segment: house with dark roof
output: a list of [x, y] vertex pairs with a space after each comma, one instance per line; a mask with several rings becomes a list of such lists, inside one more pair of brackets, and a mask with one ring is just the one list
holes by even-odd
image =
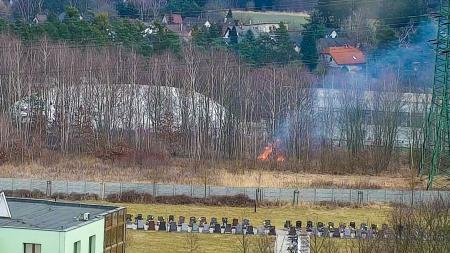
[[47, 21], [48, 17], [47, 15], [43, 14], [37, 14], [33, 20], [33, 22], [37, 24], [44, 23]]
[[317, 42], [317, 48], [318, 52], [322, 52], [326, 49], [332, 47], [338, 47], [351, 46], [355, 46], [355, 43], [349, 39], [345, 37], [334, 37], [336, 38], [331, 37], [327, 37], [325, 38], [320, 38]]
[[0, 198], [0, 252], [9, 253], [21, 252], [28, 253], [43, 253], [48, 252], [52, 253], [69, 252], [81, 253], [96, 252], [100, 253], [108, 252], [124, 253], [126, 237], [126, 209], [112, 206], [82, 204], [44, 200], [17, 198], [6, 198], [2, 192]]
[[352, 46], [344, 45], [346, 46], [329, 47], [324, 49], [321, 53], [321, 58], [324, 63], [330, 67], [335, 68], [341, 68], [346, 70], [350, 72], [354, 72], [362, 70], [363, 67], [366, 63], [366, 58], [363, 52], [358, 48]]

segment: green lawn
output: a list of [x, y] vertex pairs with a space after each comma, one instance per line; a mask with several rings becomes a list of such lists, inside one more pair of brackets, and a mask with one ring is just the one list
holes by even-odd
[[[301, 219], [305, 225], [307, 220], [320, 221], [326, 222], [331, 221], [337, 224], [341, 222], [349, 223], [350, 221], [380, 224], [387, 222], [390, 209], [390, 207], [383, 205], [375, 205], [361, 208], [310, 206], [308, 205], [296, 207], [288, 206], [258, 208], [255, 214], [253, 208], [222, 207], [206, 206], [181, 205], [145, 204], [112, 203], [112, 205], [127, 207], [127, 212], [134, 215], [141, 212], [145, 217], [149, 214], [155, 216], [162, 216], [167, 217], [171, 214], [176, 216], [176, 220], [181, 214], [187, 218], [191, 216], [199, 217], [206, 216], [209, 222], [210, 217], [217, 217], [219, 220], [223, 217], [228, 217], [230, 222], [233, 217], [239, 218], [240, 222], [243, 217], [249, 218], [252, 224], [256, 226], [261, 225], [264, 219], [270, 219], [274, 225], [278, 228], [282, 227], [286, 218], [293, 221]], [[127, 241], [127, 253], [147, 253], [151, 252], [168, 253], [189, 252], [188, 240], [191, 239], [187, 233], [174, 233], [146, 231], [138, 231], [128, 230]], [[198, 236], [196, 244], [198, 248], [195, 252], [202, 253], [213, 252], [230, 253], [241, 252], [239, 248], [241, 244], [242, 235], [193, 234]], [[256, 248], [261, 237], [259, 236], [249, 236], [248, 239], [252, 249]], [[340, 240], [336, 243], [340, 245], [346, 242]], [[102, 204], [111, 204], [107, 203], [102, 202]]]
[[[180, 253], [189, 252], [190, 248], [188, 245], [190, 240], [189, 235], [197, 236], [197, 252], [200, 253], [214, 252], [227, 253], [234, 253], [239, 252], [240, 242], [243, 236], [233, 235], [201, 234], [174, 233], [158, 232], [149, 232], [128, 230], [127, 253], [148, 253], [152, 252], [165, 253]], [[256, 244], [256, 235], [247, 237], [252, 244]]]
[[307, 18], [307, 14], [301, 13], [277, 12], [264, 12], [244, 11], [240, 11], [236, 10], [232, 12], [234, 18], [243, 22], [248, 25], [251, 19], [251, 23], [258, 23], [277, 22], [275, 23], [283, 22], [289, 25], [288, 26], [289, 30], [293, 31], [301, 29], [304, 24], [307, 23], [306, 16]]
[[161, 216], [167, 217], [172, 214], [177, 218], [181, 215], [187, 218], [191, 216], [199, 217], [203, 216], [209, 219], [216, 216], [219, 220], [223, 217], [228, 217], [229, 221], [233, 218], [237, 218], [240, 220], [247, 217], [253, 225], [261, 225], [264, 219], [270, 219], [275, 227], [282, 227], [286, 219], [294, 222], [301, 219], [305, 225], [307, 220], [327, 222], [331, 221], [338, 225], [341, 222], [348, 223], [354, 220], [357, 224], [362, 223], [372, 223], [381, 224], [387, 222], [387, 218], [390, 208], [384, 205], [376, 205], [368, 207], [360, 207], [356, 208], [340, 207], [303, 206], [295, 207], [290, 206], [258, 208], [255, 214], [253, 208], [222, 207], [184, 205], [170, 205], [132, 204], [122, 204], [127, 207], [127, 212], [134, 215], [141, 213], [145, 217], [150, 214], [156, 217]]

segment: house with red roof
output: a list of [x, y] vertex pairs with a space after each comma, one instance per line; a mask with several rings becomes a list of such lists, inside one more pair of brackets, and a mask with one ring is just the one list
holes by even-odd
[[162, 20], [162, 24], [166, 26], [169, 30], [179, 33], [183, 32], [183, 19], [181, 15], [177, 14], [168, 14], [170, 15], [165, 15]]
[[345, 46], [328, 47], [324, 49], [321, 53], [321, 57], [323, 62], [329, 66], [335, 68], [340, 68], [345, 69], [351, 72], [355, 72], [361, 70], [366, 63], [366, 58], [363, 52], [358, 48], [352, 46], [344, 45]]

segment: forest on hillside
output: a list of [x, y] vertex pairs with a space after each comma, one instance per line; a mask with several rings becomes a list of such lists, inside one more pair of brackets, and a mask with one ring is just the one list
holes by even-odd
[[[317, 107], [314, 103], [316, 92], [311, 87], [315, 79], [305, 68], [287, 65], [256, 68], [243, 62], [225, 50], [202, 50], [192, 45], [183, 47], [183, 58], [167, 53], [148, 58], [114, 47], [99, 49], [56, 44], [44, 40], [31, 46], [11, 37], [1, 37], [2, 45], [9, 50], [1, 50], [0, 146], [2, 162], [38, 160], [46, 150], [66, 154], [95, 154], [108, 160], [112, 156], [131, 155], [137, 163], [151, 164], [159, 159], [186, 158], [197, 160], [256, 160], [266, 145], [279, 140], [281, 144], [277, 148], [293, 166], [305, 166], [310, 163], [337, 169], [370, 171], [376, 173], [388, 169], [391, 162], [395, 164], [416, 161], [420, 146], [419, 142], [424, 100], [414, 102], [413, 114], [404, 114], [404, 102], [412, 99], [401, 93], [391, 93], [398, 89], [399, 81], [395, 72], [386, 72], [383, 78], [372, 83], [372, 87], [376, 92], [368, 97], [361, 85], [364, 81], [349, 74], [341, 80], [348, 88], [340, 92], [331, 92], [324, 105]], [[411, 152], [400, 152], [397, 140], [403, 126], [411, 126], [404, 144]], [[373, 145], [367, 146], [368, 137]], [[369, 102], [374, 108], [366, 108]], [[377, 125], [374, 130], [368, 125]]]
[[[344, 30], [358, 38], [363, 47], [376, 49], [382, 55], [401, 55], [400, 45], [423, 45], [424, 37], [417, 30], [430, 31], [423, 24], [430, 3], [416, 0], [403, 0], [388, 11], [365, 16], [363, 12], [371, 9], [367, 0], [352, 6], [342, 4], [330, 9], [332, 2], [319, 0], [311, 12], [311, 18], [303, 31], [295, 31], [303, 37], [301, 54], [294, 51], [291, 32], [282, 24], [272, 34], [256, 37], [249, 33], [238, 43], [224, 44], [219, 23], [195, 28], [189, 41], [157, 23], [145, 24], [153, 17], [172, 11], [186, 16], [195, 15], [196, 11], [186, 11], [180, 1], [62, 1], [56, 6], [53, 1], [29, 1], [38, 4], [21, 8], [28, 5], [4, 5], [0, 22], [1, 41], [0, 62], [0, 163], [38, 161], [48, 153], [71, 155], [92, 155], [105, 160], [128, 156], [131, 164], [150, 166], [173, 159], [186, 159], [197, 161], [242, 161], [265, 162], [292, 169], [308, 166], [334, 172], [380, 173], [400, 166], [416, 169], [418, 165], [423, 122], [429, 98], [426, 93], [431, 71], [414, 71], [405, 78], [403, 66], [392, 64], [383, 56], [370, 56], [379, 59], [377, 74], [323, 71], [318, 65], [316, 42], [325, 30], [351, 27]], [[192, 0], [203, 11], [218, 9], [228, 16], [226, 9], [211, 6], [211, 1], [199, 2]], [[41, 11], [46, 11], [49, 19], [41, 23], [32, 22], [32, 18]], [[406, 93], [413, 82], [423, 86], [414, 93]], [[392, 21], [394, 12], [404, 19]], [[149, 2], [163, 5], [141, 5]], [[265, 149], [272, 152], [264, 157]], [[333, 88], [324, 92], [321, 87]]]

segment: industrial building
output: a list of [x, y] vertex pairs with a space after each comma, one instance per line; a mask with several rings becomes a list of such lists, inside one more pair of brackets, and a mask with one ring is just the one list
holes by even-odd
[[61, 202], [46, 200], [15, 198], [6, 198], [2, 192], [0, 198], [0, 252], [5, 253], [108, 253], [125, 253], [126, 230], [125, 225], [126, 209], [118, 207]]

